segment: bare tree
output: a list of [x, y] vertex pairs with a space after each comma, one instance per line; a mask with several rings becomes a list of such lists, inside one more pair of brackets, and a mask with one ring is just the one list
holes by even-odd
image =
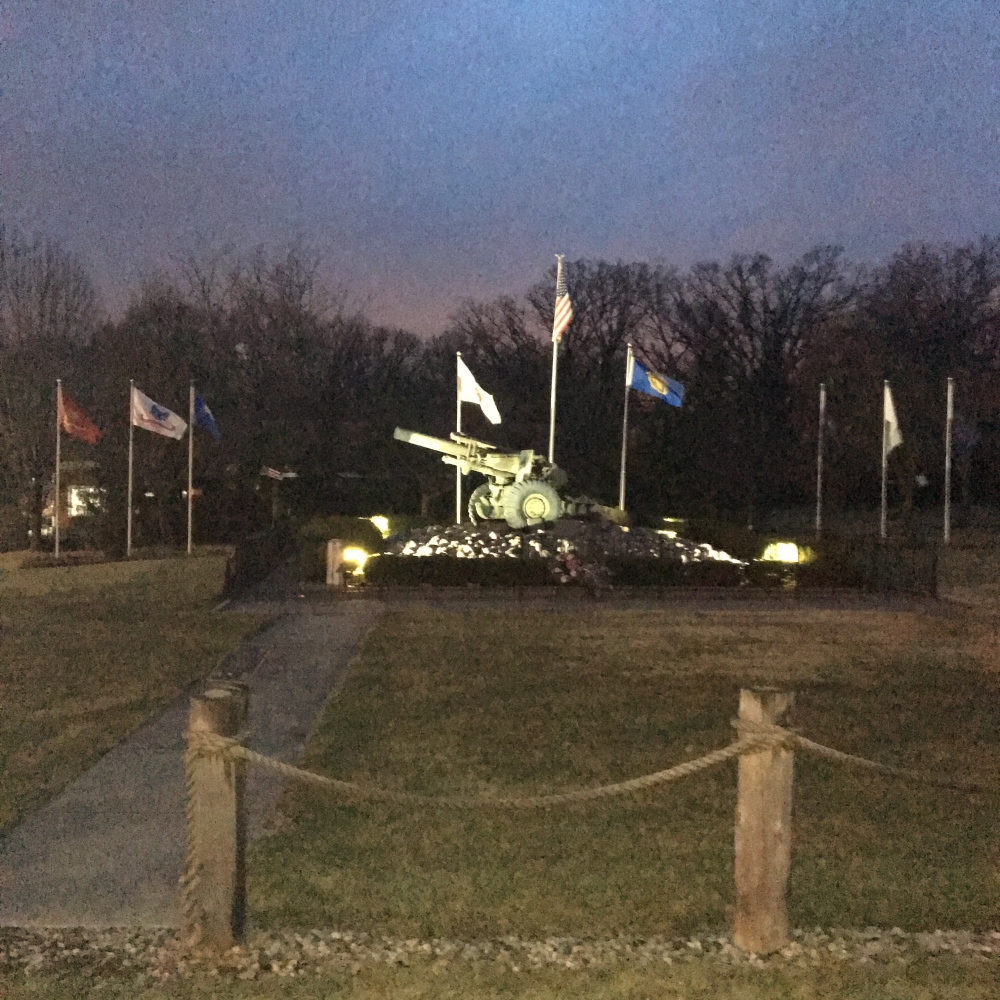
[[96, 324], [98, 316], [96, 295], [91, 281], [80, 259], [62, 250], [53, 240], [29, 239], [15, 232], [8, 240], [1, 237], [3, 247], [0, 256], [2, 295], [0, 302], [0, 333], [6, 343], [24, 342], [41, 337], [64, 339], [76, 344], [86, 343]]
[[78, 349], [88, 342], [97, 319], [96, 294], [82, 263], [50, 240], [29, 240], [17, 232], [9, 237], [5, 232], [0, 233], [0, 445], [0, 474], [9, 499], [28, 497], [33, 547], [40, 543], [44, 498], [53, 469], [55, 421], [55, 380], [70, 375]]

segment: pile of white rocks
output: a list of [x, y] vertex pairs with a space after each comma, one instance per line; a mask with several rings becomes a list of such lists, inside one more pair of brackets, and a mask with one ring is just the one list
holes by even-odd
[[678, 537], [672, 532], [660, 532], [644, 527], [624, 528], [604, 520], [564, 519], [547, 525], [524, 529], [512, 529], [503, 522], [492, 522], [476, 525], [466, 524], [416, 529], [405, 535], [389, 536], [383, 554], [416, 557], [443, 555], [459, 558], [551, 558], [572, 554], [585, 563], [599, 562], [610, 557], [655, 558], [686, 563], [721, 561], [743, 565], [740, 561], [706, 543], [697, 543]]
[[1000, 960], [1000, 932], [940, 931], [916, 933], [870, 927], [863, 930], [796, 930], [788, 947], [766, 959], [741, 951], [726, 934], [701, 934], [686, 938], [617, 938], [596, 940], [562, 936], [533, 941], [513, 936], [481, 941], [403, 939], [345, 931], [255, 931], [244, 943], [221, 957], [184, 951], [175, 930], [113, 930], [0, 928], [0, 971], [33, 975], [74, 971], [96, 982], [106, 978], [132, 979], [139, 983], [200, 976], [250, 980], [266, 977], [311, 976], [358, 971], [370, 965], [409, 966], [424, 963], [438, 972], [458, 963], [493, 963], [521, 973], [551, 967], [576, 970], [614, 967], [629, 963], [664, 966], [700, 961], [759, 968], [778, 965], [804, 967], [846, 962], [857, 964], [906, 964], [929, 956], [952, 955], [969, 964]]

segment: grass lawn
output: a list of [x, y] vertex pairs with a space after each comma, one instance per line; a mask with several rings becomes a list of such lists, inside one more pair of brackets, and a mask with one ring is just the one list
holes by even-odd
[[[793, 724], [819, 742], [903, 766], [932, 768], [993, 781], [1000, 749], [1000, 676], [994, 613], [981, 608], [939, 607], [913, 611], [779, 607], [761, 613], [729, 604], [700, 610], [684, 604], [661, 610], [391, 607], [365, 643], [351, 676], [325, 711], [305, 753], [305, 766], [339, 777], [431, 793], [534, 793], [619, 780], [656, 770], [730, 742], [739, 686], [770, 682], [798, 692]], [[731, 899], [735, 766], [728, 764], [659, 791], [600, 804], [535, 812], [453, 812], [379, 806], [343, 806], [317, 790], [297, 788], [285, 797], [285, 829], [256, 845], [248, 863], [251, 923], [268, 928], [340, 928], [413, 938], [676, 936], [725, 928]], [[919, 787], [801, 756], [796, 761], [794, 850], [789, 902], [793, 926], [899, 926], [908, 930], [1000, 927], [998, 797]], [[637, 1000], [641, 998], [985, 1000], [1000, 995], [1000, 961], [975, 965], [945, 954], [903, 966], [836, 963], [738, 968], [707, 962], [580, 971], [414, 961], [410, 967], [363, 966], [358, 972], [243, 982], [205, 975], [154, 985], [114, 977], [95, 982], [78, 974], [0, 977], [2, 997], [229, 998], [505, 998]]]
[[41, 569], [19, 569], [24, 553], [0, 555], [0, 834], [25, 812], [51, 797], [162, 707], [192, 681], [209, 673], [243, 638], [261, 627], [263, 619], [235, 613], [212, 613], [223, 581], [225, 557], [219, 554], [200, 558], [139, 561]]
[[[306, 753], [306, 765], [338, 777], [431, 793], [531, 793], [609, 782], [660, 769], [728, 743], [740, 685], [770, 682], [797, 690], [793, 724], [821, 743], [888, 762], [994, 779], [1000, 748], [1000, 678], [987, 667], [996, 642], [992, 619], [965, 608], [918, 611], [777, 609], [761, 613], [728, 606], [701, 612], [682, 606], [649, 612], [601, 609], [564, 611], [399, 609], [388, 612], [366, 643], [351, 679], [324, 715]], [[416, 937], [680, 935], [725, 926], [732, 901], [734, 766], [730, 763], [654, 793], [594, 805], [527, 812], [419, 810], [378, 805], [344, 806], [314, 790], [298, 788], [285, 800], [291, 825], [254, 849], [248, 866], [251, 916], [262, 927], [331, 927]], [[1000, 925], [998, 797], [922, 787], [801, 756], [796, 761], [793, 865], [788, 893], [792, 926], [986, 929]]]
[[668, 969], [634, 968], [587, 973], [550, 970], [527, 973], [487, 967], [438, 970], [429, 964], [405, 968], [366, 967], [359, 974], [289, 979], [274, 977], [260, 982], [236, 982], [207, 977], [143, 987], [132, 981], [103, 980], [95, 987], [93, 980], [78, 976], [0, 980], [4, 1000], [61, 1000], [72, 997], [98, 997], [104, 1000], [165, 1000], [210, 997], [220, 1000], [249, 1000], [253, 998], [292, 1000], [504, 1000], [681, 1000], [901, 1000], [993, 1000], [1000, 990], [1000, 973], [994, 964], [970, 967], [950, 958], [937, 958], [903, 968], [866, 968], [824, 967], [800, 970], [719, 968], [697, 963]]
[[[325, 712], [306, 752], [306, 766], [340, 777], [430, 793], [537, 793], [614, 781], [657, 770], [730, 742], [739, 686], [766, 683], [797, 691], [792, 724], [817, 741], [878, 760], [995, 781], [1000, 750], [1000, 681], [995, 614], [944, 605], [909, 611], [789, 607], [763, 611], [724, 606], [702, 611], [680, 605], [651, 611], [404, 608], [390, 611], [367, 641], [351, 678]], [[732, 852], [735, 765], [725, 765], [659, 791], [600, 804], [535, 812], [450, 812], [376, 805], [346, 806], [313, 790], [297, 788], [285, 798], [288, 826], [253, 850], [249, 865], [251, 920], [261, 927], [331, 927], [413, 937], [677, 936], [726, 927], [733, 897]], [[793, 864], [789, 889], [790, 922], [798, 927], [1000, 928], [998, 797], [911, 785], [800, 755], [796, 761]], [[352, 980], [343, 995], [555, 996], [883, 997], [992, 996], [998, 988], [996, 965], [975, 970], [934, 960], [906, 970], [729, 970], [704, 968], [658, 972], [636, 969], [545, 984], [548, 972], [514, 986], [498, 970], [475, 987], [409, 970], [391, 987], [377, 971], [364, 991]]]

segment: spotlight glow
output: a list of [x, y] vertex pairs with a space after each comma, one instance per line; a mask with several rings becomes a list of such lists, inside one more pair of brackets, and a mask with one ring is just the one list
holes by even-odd
[[362, 570], [368, 555], [364, 550], [358, 547], [348, 547], [343, 550], [343, 562], [356, 564], [358, 570]]
[[814, 557], [813, 551], [808, 546], [799, 546], [793, 542], [772, 542], [765, 549], [759, 560], [786, 563], [803, 563], [812, 561]]
[[389, 533], [389, 521], [387, 517], [379, 515], [376, 515], [369, 518], [370, 522], [377, 528], [382, 535], [383, 538], [387, 537]]

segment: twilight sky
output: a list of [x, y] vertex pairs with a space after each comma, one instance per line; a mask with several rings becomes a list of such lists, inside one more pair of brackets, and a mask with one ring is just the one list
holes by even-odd
[[761, 250], [784, 262], [819, 242], [839, 242], [854, 261], [876, 261], [911, 239], [963, 241], [1000, 233], [1000, 5], [994, 0], [546, 0], [450, 0], [0, 0], [0, 214], [30, 232], [53, 236], [85, 257], [109, 310], [116, 311], [141, 279], [182, 256], [204, 257], [223, 246], [280, 248], [299, 237], [323, 259], [328, 283], [372, 300], [371, 317], [421, 333], [437, 333], [463, 298], [522, 292], [553, 263], [553, 255], [688, 263]]

